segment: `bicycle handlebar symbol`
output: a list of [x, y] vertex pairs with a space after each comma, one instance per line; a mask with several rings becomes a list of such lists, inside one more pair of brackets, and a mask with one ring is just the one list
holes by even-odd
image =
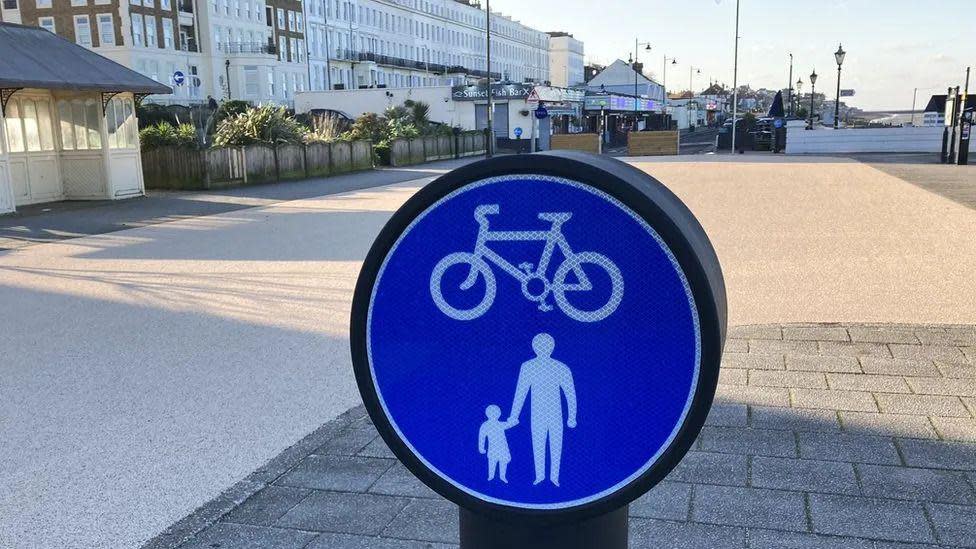
[[[430, 293], [437, 307], [446, 315], [457, 320], [472, 320], [484, 314], [493, 303], [497, 291], [495, 274], [489, 265], [489, 261], [520, 282], [522, 293], [528, 300], [538, 302], [540, 311], [550, 311], [554, 307], [546, 301], [550, 293], [561, 312], [580, 322], [597, 322], [615, 312], [623, 297], [623, 279], [618, 267], [606, 256], [593, 251], [573, 252], [560, 227], [572, 217], [572, 212], [544, 212], [537, 214], [540, 220], [551, 223], [550, 230], [506, 231], [490, 231], [487, 215], [499, 214], [499, 204], [477, 205], [474, 213], [479, 229], [473, 253], [457, 252], [449, 254], [440, 260], [433, 269], [430, 280]], [[470, 290], [481, 276], [485, 283], [484, 295], [476, 306], [467, 309], [457, 308], [448, 303], [442, 291], [443, 276], [448, 269], [456, 265], [469, 266], [468, 275], [458, 287], [463, 291]], [[611, 283], [611, 291], [607, 302], [595, 310], [587, 310], [574, 306], [566, 297], [567, 292], [588, 292], [595, 288], [583, 270], [583, 265], [592, 265], [606, 273]], [[536, 265], [526, 262], [515, 266], [487, 247], [487, 243], [491, 242], [540, 241], [545, 243], [540, 259]], [[546, 276], [553, 252], [558, 247], [564, 258], [549, 281]], [[572, 271], [576, 282], [567, 282], [567, 277]]]

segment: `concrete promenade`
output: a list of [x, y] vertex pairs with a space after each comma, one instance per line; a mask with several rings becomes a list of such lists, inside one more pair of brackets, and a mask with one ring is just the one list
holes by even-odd
[[[316, 450], [292, 445], [359, 404], [349, 362], [346, 337], [351, 290], [367, 247], [392, 212], [433, 174], [418, 170], [417, 180], [326, 196], [235, 196], [234, 207], [219, 214], [155, 220], [143, 227], [0, 251], [0, 299], [6, 313], [0, 321], [0, 464], [0, 547], [137, 547], [277, 457], [293, 466]], [[959, 481], [973, 482], [973, 417], [971, 325], [975, 325], [976, 210], [963, 193], [942, 192], [925, 165], [903, 178], [851, 159], [683, 159], [637, 163], [670, 186], [699, 216], [718, 250], [730, 293], [730, 325], [766, 325], [762, 337], [740, 332], [729, 350], [746, 356], [726, 370], [722, 399], [725, 428], [783, 431], [754, 421], [767, 407], [784, 422], [808, 421], [784, 435], [736, 433], [778, 450], [745, 452], [702, 440], [700, 451], [742, 456], [753, 475], [757, 458], [818, 459], [797, 446], [801, 433], [816, 432], [830, 440], [843, 440], [846, 413], [876, 414], [877, 436], [891, 437], [898, 463], [843, 459], [862, 478], [838, 494], [816, 487], [786, 489], [782, 516], [794, 517], [796, 498], [803, 500], [804, 518], [784, 529], [802, 534], [822, 533], [871, 540], [894, 540], [893, 531], [823, 530], [805, 511], [858, 508], [840, 496], [907, 501], [894, 507], [927, 521], [921, 541], [960, 545], [938, 520], [968, 505]], [[863, 467], [856, 464], [927, 469], [950, 472], [954, 501], [865, 491]], [[784, 528], [696, 512], [690, 486], [686, 518], [653, 517], [641, 527], [665, 537], [707, 525], [728, 526], [731, 539], [752, 539], [751, 531]], [[702, 488], [725, 498], [775, 493], [785, 487], [757, 485], [748, 477], [731, 488]], [[909, 326], [883, 328], [911, 341], [855, 341], [856, 329], [873, 322]], [[797, 340], [786, 324], [846, 323]], [[360, 458], [388, 459], [372, 439], [349, 452]], [[268, 474], [225, 504], [225, 510], [280, 476]], [[899, 438], [932, 442], [911, 443], [937, 457], [911, 460]], [[327, 530], [292, 525], [296, 538], [308, 543]], [[883, 364], [865, 364], [872, 342], [884, 345]], [[858, 524], [889, 515], [888, 507], [870, 507]], [[804, 369], [789, 366], [803, 355], [819, 356]], [[386, 474], [391, 461], [356, 469]], [[29, 226], [30, 220], [3, 218], [3, 227]], [[407, 500], [396, 500], [391, 520], [409, 508]], [[221, 515], [197, 523], [199, 531]], [[935, 325], [935, 336], [917, 335]], [[773, 360], [747, 357], [772, 353]]]

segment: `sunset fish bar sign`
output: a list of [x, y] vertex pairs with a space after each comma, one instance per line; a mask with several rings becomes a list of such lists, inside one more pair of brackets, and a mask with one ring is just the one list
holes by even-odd
[[627, 547], [627, 505], [665, 477], [690, 448], [705, 420], [715, 392], [726, 326], [725, 288], [718, 260], [702, 227], [679, 199], [651, 176], [615, 159], [577, 152], [560, 151], [542, 154], [499, 157], [458, 168], [427, 185], [405, 203], [382, 230], [366, 258], [355, 292], [351, 324], [351, 344], [356, 377], [366, 408], [383, 439], [413, 475], [461, 507], [461, 544], [463, 548]]

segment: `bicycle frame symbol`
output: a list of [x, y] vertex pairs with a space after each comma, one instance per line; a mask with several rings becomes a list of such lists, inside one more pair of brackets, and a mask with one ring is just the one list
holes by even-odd
[[[540, 220], [551, 223], [550, 230], [502, 231], [490, 231], [488, 217], [499, 213], [499, 204], [478, 205], [473, 213], [479, 228], [473, 252], [457, 252], [449, 254], [440, 260], [433, 269], [430, 280], [430, 293], [437, 307], [446, 315], [457, 320], [470, 320], [480, 317], [492, 306], [497, 290], [495, 275], [488, 262], [493, 264], [519, 281], [524, 297], [539, 304], [539, 311], [549, 311], [554, 308], [547, 300], [551, 293], [557, 307], [567, 316], [581, 322], [597, 322], [615, 312], [623, 297], [623, 278], [617, 266], [606, 256], [593, 251], [573, 252], [561, 228], [572, 216], [572, 212], [544, 212], [537, 214]], [[485, 281], [484, 295], [476, 306], [467, 309], [457, 308], [446, 301], [442, 289], [443, 278], [446, 271], [456, 265], [468, 266], [468, 275], [458, 287], [463, 291], [471, 290], [480, 275]], [[611, 283], [611, 291], [607, 302], [595, 310], [587, 310], [574, 306], [567, 298], [567, 293], [592, 291], [594, 287], [584, 270], [583, 265], [591, 265], [605, 272]], [[541, 241], [545, 243], [541, 256], [537, 264], [526, 262], [515, 266], [487, 246], [487, 242], [514, 242], [518, 241]], [[554, 252], [557, 246], [564, 258], [550, 280], [545, 277]], [[567, 282], [567, 277], [572, 271], [576, 282]]]

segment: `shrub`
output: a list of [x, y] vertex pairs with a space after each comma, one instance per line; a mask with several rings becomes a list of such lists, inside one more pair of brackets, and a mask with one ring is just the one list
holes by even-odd
[[387, 142], [383, 144], [376, 145], [373, 147], [373, 151], [376, 157], [377, 164], [382, 165], [390, 165], [390, 146]]
[[256, 143], [275, 145], [281, 143], [290, 143], [301, 142], [308, 130], [287, 113], [283, 106], [264, 105], [256, 108], [252, 108], [223, 120], [218, 126], [214, 139], [214, 146], [244, 146]]
[[388, 138], [388, 123], [386, 119], [375, 113], [365, 113], [356, 119], [349, 131], [343, 134], [343, 138], [349, 140], [368, 140], [376, 144], [383, 142]]
[[304, 139], [306, 143], [330, 143], [339, 140], [342, 133], [342, 122], [338, 117], [326, 115], [312, 118], [313, 128], [310, 132], [305, 135]]
[[172, 146], [188, 148], [195, 148], [198, 144], [196, 130], [191, 124], [182, 124], [178, 126], [174, 126], [167, 122], [161, 122], [155, 125], [144, 128], [140, 131], [140, 142], [143, 150], [148, 150], [159, 147], [168, 146]]

